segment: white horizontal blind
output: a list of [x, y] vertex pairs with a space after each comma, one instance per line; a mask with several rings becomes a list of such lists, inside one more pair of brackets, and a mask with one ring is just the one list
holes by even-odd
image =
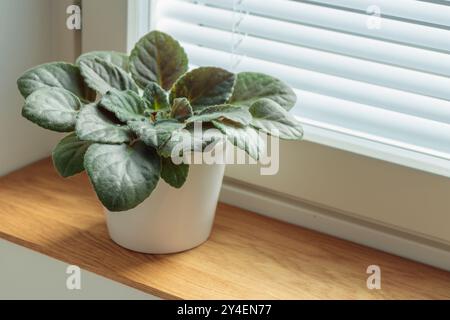
[[[292, 86], [298, 95], [298, 102], [293, 111], [308, 127], [326, 129], [332, 134], [346, 135], [378, 143], [378, 148], [384, 145], [439, 161], [440, 165], [449, 163], [450, 157], [450, 2], [441, 1], [391, 0], [314, 0], [304, 1], [282, 0], [153, 0], [153, 28], [167, 32], [180, 40], [187, 52], [193, 65], [211, 65], [224, 67], [236, 71], [255, 71], [267, 73], [280, 78]], [[305, 130], [307, 139], [310, 130]], [[375, 16], [381, 12], [381, 19]]]

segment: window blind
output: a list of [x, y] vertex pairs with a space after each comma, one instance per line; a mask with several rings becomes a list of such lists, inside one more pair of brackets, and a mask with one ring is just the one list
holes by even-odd
[[293, 111], [307, 127], [305, 133], [307, 139], [311, 128], [322, 129], [333, 135], [354, 137], [361, 140], [365, 149], [364, 141], [377, 143], [377, 153], [384, 147], [407, 151], [412, 157], [421, 156], [438, 161], [441, 167], [448, 166], [450, 158], [450, 1], [382, 0], [314, 0], [304, 1], [282, 0], [153, 0], [152, 23], [153, 27], [171, 34], [181, 42], [188, 54], [193, 65], [214, 65], [238, 71], [256, 71], [271, 74], [290, 84], [297, 92], [298, 102]]

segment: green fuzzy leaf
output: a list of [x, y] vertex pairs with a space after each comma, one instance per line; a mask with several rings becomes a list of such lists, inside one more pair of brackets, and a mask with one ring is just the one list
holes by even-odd
[[185, 129], [179, 130], [173, 132], [171, 137], [159, 150], [159, 154], [165, 158], [173, 156], [171, 155], [182, 156], [186, 152], [202, 152], [206, 149], [224, 140], [224, 136], [217, 130], [206, 130], [200, 133], [196, 133], [193, 128], [189, 128]]
[[26, 98], [35, 91], [45, 88], [53, 87], [65, 89], [76, 95], [78, 98], [89, 98], [90, 93], [85, 84], [78, 67], [69, 63], [57, 62], [49, 63], [37, 66], [27, 71], [19, 78], [17, 82], [19, 90], [24, 98]]
[[184, 124], [178, 122], [173, 120], [164, 120], [153, 123], [149, 121], [132, 121], [128, 122], [128, 125], [133, 132], [147, 145], [155, 148], [159, 148], [170, 139], [173, 132], [180, 129], [184, 127]]
[[123, 90], [131, 90], [137, 92], [138, 90], [137, 86], [127, 72], [115, 65], [98, 57], [93, 57], [89, 59], [84, 59], [80, 61], [80, 65], [81, 73], [89, 87], [97, 91], [103, 95], [112, 89]]
[[226, 119], [240, 125], [245, 126], [249, 125], [252, 118], [251, 114], [246, 107], [239, 107], [231, 105], [216, 105], [218, 106], [213, 106], [202, 109], [197, 115], [193, 116], [187, 120], [188, 123], [195, 122], [208, 122], [213, 120], [222, 119]]
[[224, 104], [231, 97], [235, 80], [235, 75], [223, 69], [214, 67], [202, 67], [193, 70], [183, 75], [173, 86], [170, 93], [170, 101], [172, 102], [177, 98], [187, 98], [194, 110], [196, 110], [210, 106]]
[[171, 108], [171, 112], [170, 116], [175, 119], [179, 121], [184, 121], [190, 117], [193, 116], [193, 111], [191, 106], [189, 102], [186, 98], [178, 98], [174, 100]]
[[260, 159], [262, 151], [264, 148], [264, 142], [261, 138], [256, 130], [250, 126], [246, 127], [240, 127], [235, 125], [231, 123], [227, 123], [219, 121], [213, 120], [212, 122], [216, 128], [218, 128], [222, 133], [226, 135], [228, 140], [234, 145], [239, 148], [247, 152], [250, 156], [256, 160]]
[[130, 70], [133, 77], [140, 87], [145, 88], [152, 82], [155, 82], [168, 91], [178, 78], [188, 70], [188, 59], [184, 50], [177, 41], [167, 34], [157, 31], [152, 31], [139, 40], [132, 51], [130, 57]]
[[300, 140], [303, 135], [303, 130], [300, 123], [296, 120], [294, 116], [290, 114], [282, 107], [272, 100], [268, 99], [260, 99], [253, 104], [249, 109], [249, 110], [253, 117], [251, 125], [263, 131], [274, 136], [278, 136], [283, 139], [292, 140]]
[[118, 119], [123, 122], [134, 120], [140, 120], [145, 119], [146, 111], [150, 111], [144, 100], [136, 93], [133, 91], [120, 91], [113, 89], [105, 94], [100, 101], [100, 106], [104, 107], [107, 110], [115, 114]]
[[159, 84], [153, 83], [151, 83], [145, 88], [143, 97], [148, 101], [151, 109], [156, 111], [161, 110], [168, 109], [170, 108], [168, 96], [167, 92], [158, 85]]
[[175, 188], [181, 188], [184, 184], [187, 178], [189, 170], [189, 165], [183, 163], [179, 165], [174, 164], [170, 158], [162, 158], [162, 164], [161, 177], [164, 181], [170, 185]]
[[76, 60], [76, 64], [79, 66], [82, 60], [83, 61], [92, 60], [96, 58], [96, 57], [106, 61], [126, 71], [128, 70], [129, 66], [129, 59], [127, 55], [123, 53], [112, 51], [91, 51], [93, 52], [89, 52], [82, 55]]
[[115, 144], [127, 142], [131, 141], [131, 133], [128, 127], [116, 123], [108, 116], [106, 112], [101, 110], [96, 104], [91, 104], [84, 107], [79, 113], [76, 125], [76, 135], [82, 140], [103, 143], [110, 143]]
[[250, 107], [253, 103], [262, 98], [267, 98], [277, 103], [288, 111], [296, 104], [296, 96], [294, 91], [280, 80], [265, 74], [252, 72], [243, 72], [238, 74], [232, 97], [229, 102], [230, 104], [239, 105]]
[[82, 105], [79, 99], [72, 93], [64, 89], [46, 87], [34, 92], [30, 95], [28, 97], [22, 111], [22, 115], [29, 120], [44, 128], [60, 132], [69, 132], [74, 130], [78, 111]]
[[52, 155], [53, 163], [59, 174], [63, 177], [67, 177], [72, 176], [81, 172], [84, 170], [84, 156], [88, 148], [92, 142], [82, 141], [78, 139], [75, 133], [72, 133], [61, 140], [58, 144], [53, 150]]
[[161, 161], [156, 151], [141, 142], [138, 142], [132, 146], [123, 144], [119, 145], [114, 145], [94, 144], [90, 146], [85, 155], [84, 165], [99, 199], [108, 210], [113, 211], [124, 211], [134, 208], [147, 198], [152, 192], [159, 181], [161, 169]]

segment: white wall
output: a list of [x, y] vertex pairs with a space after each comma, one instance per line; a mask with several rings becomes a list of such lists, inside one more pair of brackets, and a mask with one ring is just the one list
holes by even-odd
[[51, 35], [52, 45], [52, 52], [53, 60], [59, 60], [71, 62], [75, 61], [81, 52], [81, 30], [70, 30], [66, 28], [66, 22], [68, 15], [66, 12], [68, 6], [74, 4], [81, 5], [81, 0], [50, 0], [51, 4], [51, 13], [52, 31]]
[[87, 271], [81, 269], [81, 290], [68, 290], [66, 286], [66, 282], [69, 276], [66, 272], [68, 264], [12, 243], [0, 239], [0, 300], [20, 299], [31, 300], [37, 299], [50, 300], [81, 300], [103, 299], [114, 300], [118, 299], [129, 300], [154, 300], [159, 298], [145, 293]]
[[77, 43], [73, 40], [77, 37], [73, 31], [68, 31], [65, 26], [65, 6], [66, 0], [0, 0], [0, 143], [0, 176], [49, 155], [53, 146], [59, 139], [61, 135], [42, 129], [21, 117], [21, 109], [23, 100], [17, 89], [16, 80], [25, 70], [38, 64], [55, 60], [72, 60], [76, 54], [74, 53]]
[[97, 50], [111, 50], [125, 52], [127, 51], [128, 17], [128, 9], [129, 1], [123, 0], [82, 0], [83, 12], [83, 23], [82, 46], [82, 52], [87, 52]]

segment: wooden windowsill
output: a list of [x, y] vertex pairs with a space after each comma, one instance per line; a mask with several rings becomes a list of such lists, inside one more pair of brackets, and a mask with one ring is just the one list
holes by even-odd
[[[163, 298], [202, 299], [376, 299], [450, 298], [450, 273], [362, 246], [268, 218], [220, 203], [211, 239], [198, 248], [178, 254], [157, 256], [136, 253], [119, 247], [109, 239], [101, 207], [84, 174], [68, 179], [63, 179], [57, 176], [49, 159], [45, 159], [0, 179], [0, 237], [130, 286]], [[370, 265], [380, 265], [382, 276], [382, 290], [368, 290], [366, 286], [366, 268]]]

